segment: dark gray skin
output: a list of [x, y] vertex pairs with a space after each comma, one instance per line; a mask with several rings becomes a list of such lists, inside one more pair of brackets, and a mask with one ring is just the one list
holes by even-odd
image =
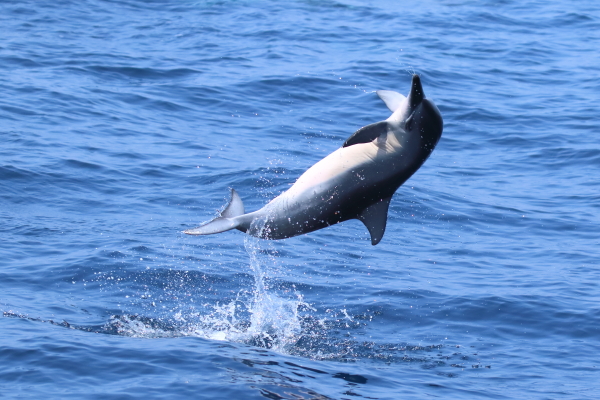
[[216, 233], [235, 228], [254, 236], [266, 239], [283, 239], [310, 232], [351, 219], [360, 219], [369, 230], [373, 246], [380, 242], [385, 230], [389, 203], [396, 190], [419, 169], [432, 152], [441, 136], [443, 128], [442, 117], [434, 103], [425, 98], [419, 76], [413, 75], [411, 90], [407, 98], [395, 92], [379, 90], [378, 94], [394, 113], [387, 120], [366, 126], [355, 132], [342, 147], [320, 161], [304, 173], [291, 188], [256, 212], [244, 214], [243, 205], [237, 193], [232, 190], [232, 200], [220, 217], [198, 228], [184, 232], [195, 235]]

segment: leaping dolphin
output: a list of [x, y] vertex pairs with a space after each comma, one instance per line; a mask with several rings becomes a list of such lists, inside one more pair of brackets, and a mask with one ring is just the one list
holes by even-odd
[[387, 120], [368, 125], [358, 130], [346, 140], [343, 146], [315, 164], [299, 177], [292, 187], [257, 211], [246, 214], [240, 196], [232, 188], [230, 202], [217, 218], [197, 228], [183, 231], [191, 235], [207, 235], [226, 231], [234, 228], [254, 236], [266, 239], [283, 239], [314, 231], [351, 219], [361, 220], [370, 232], [372, 245], [378, 244], [383, 237], [386, 226], [389, 203], [396, 190], [417, 171], [429, 156], [440, 139], [443, 128], [443, 121], [440, 112], [433, 102], [425, 98], [419, 76], [415, 74], [412, 78], [411, 90], [407, 98], [398, 92], [382, 90], [376, 92], [393, 114]]

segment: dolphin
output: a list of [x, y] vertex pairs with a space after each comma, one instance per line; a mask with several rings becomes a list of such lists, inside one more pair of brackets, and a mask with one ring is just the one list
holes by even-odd
[[441, 137], [443, 126], [442, 116], [434, 103], [425, 98], [419, 75], [414, 74], [412, 78], [411, 88], [407, 97], [394, 91], [382, 90], [376, 92], [393, 114], [386, 120], [368, 125], [359, 129], [344, 142], [343, 146], [315, 164], [299, 177], [291, 188], [274, 199], [258, 211], [245, 213], [243, 202], [235, 190], [231, 188], [231, 200], [218, 217], [200, 227], [183, 231], [190, 235], [209, 235], [235, 229], [263, 239], [283, 239], [314, 231], [351, 219], [361, 220], [370, 233], [372, 245], [379, 244], [385, 231], [390, 200], [398, 188], [417, 171], [430, 155]]

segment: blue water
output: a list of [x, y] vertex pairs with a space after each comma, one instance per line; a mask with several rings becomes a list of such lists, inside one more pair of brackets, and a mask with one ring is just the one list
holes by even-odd
[[[596, 399], [600, 388], [600, 2], [592, 1], [275, 1], [40, 1], [0, 2], [0, 322], [0, 396], [21, 398], [376, 399], [420, 398], [491, 399]], [[366, 227], [353, 220], [310, 234], [276, 242], [250, 238], [237, 231], [195, 238], [180, 233], [213, 217], [235, 187], [251, 212], [287, 189], [303, 171], [334, 150], [359, 127], [388, 118], [389, 112], [373, 91], [380, 89], [408, 92], [413, 71], [421, 75], [426, 95], [437, 104], [445, 120], [443, 136], [428, 162], [393, 196], [384, 240], [373, 248]]]

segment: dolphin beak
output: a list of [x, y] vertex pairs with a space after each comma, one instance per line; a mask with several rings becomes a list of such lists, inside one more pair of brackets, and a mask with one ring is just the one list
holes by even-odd
[[407, 98], [408, 99], [408, 103], [411, 109], [413, 109], [420, 104], [425, 97], [423, 91], [419, 75], [415, 74], [412, 77], [411, 90]]

